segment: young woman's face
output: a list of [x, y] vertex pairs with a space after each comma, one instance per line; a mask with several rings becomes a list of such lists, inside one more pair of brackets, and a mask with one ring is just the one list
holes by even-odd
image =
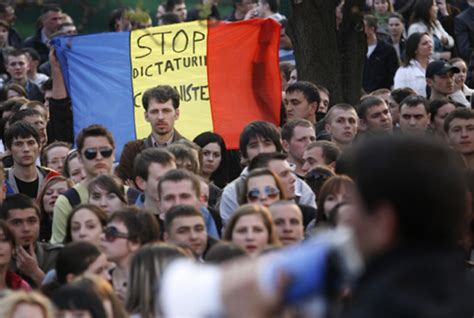
[[7, 241], [4, 233], [2, 229], [0, 229], [0, 266], [5, 266], [9, 265], [12, 257], [13, 251], [13, 246], [11, 242]]
[[427, 58], [431, 56], [433, 52], [433, 43], [431, 37], [425, 34], [421, 37], [416, 51], [415, 52], [416, 57], [419, 58]]
[[71, 233], [72, 241], [87, 241], [97, 245], [99, 245], [100, 240], [100, 236], [103, 231], [101, 223], [99, 219], [93, 212], [89, 210], [84, 208], [77, 211], [74, 215], [71, 220]]
[[80, 183], [86, 176], [83, 166], [79, 159], [77, 157], [72, 159], [69, 162], [68, 171], [70, 178], [74, 183], [75, 184]]
[[101, 240], [100, 245], [108, 260], [112, 262], [118, 263], [130, 256], [133, 251], [130, 246], [128, 236], [128, 230], [124, 223], [115, 220], [108, 223], [106, 230], [111, 227], [112, 231], [111, 232], [117, 233], [117, 235], [108, 237], [104, 234], [101, 235]]
[[111, 214], [121, 208], [125, 205], [120, 199], [117, 194], [98, 188], [97, 188], [90, 192], [89, 199], [89, 203], [93, 204], [99, 207], [105, 211], [109, 214]]
[[54, 205], [59, 195], [63, 193], [68, 190], [68, 186], [66, 181], [60, 181], [48, 186], [44, 194], [42, 201], [43, 206], [46, 213], [53, 213]]
[[258, 176], [252, 177], [247, 180], [247, 199], [249, 203], [254, 203], [263, 205], [267, 207], [281, 198], [281, 194], [272, 175], [262, 175]]
[[430, 14], [431, 18], [433, 21], [437, 19], [438, 9], [437, 3], [436, 0], [433, 0], [432, 6], [431, 6], [430, 10]]
[[375, 12], [378, 14], [383, 15], [387, 13], [389, 7], [388, 0], [374, 0], [374, 4], [373, 2]]
[[102, 252], [99, 257], [93, 262], [92, 262], [83, 274], [86, 275], [90, 274], [99, 276], [105, 279], [105, 280], [110, 281], [111, 278], [109, 272], [109, 263], [108, 263], [106, 255]]
[[255, 256], [259, 255], [268, 244], [269, 240], [269, 233], [264, 223], [262, 216], [253, 214], [254, 215], [245, 215], [239, 218], [239, 219], [236, 223], [232, 232], [232, 242], [244, 248], [250, 256]]
[[202, 171], [204, 175], [208, 176], [217, 170], [219, 166], [222, 159], [222, 155], [220, 145], [216, 142], [212, 142], [203, 147], [202, 150], [203, 162]]
[[459, 61], [453, 64], [453, 66], [457, 67], [460, 71], [459, 73], [455, 73], [454, 75], [455, 85], [455, 91], [463, 88], [464, 85], [466, 80], [467, 74], [467, 67], [464, 61]]
[[343, 186], [334, 193], [327, 195], [323, 203], [324, 211], [326, 215], [326, 217], [329, 217], [329, 212], [338, 204], [342, 202], [351, 202], [353, 194], [351, 192], [347, 187]]

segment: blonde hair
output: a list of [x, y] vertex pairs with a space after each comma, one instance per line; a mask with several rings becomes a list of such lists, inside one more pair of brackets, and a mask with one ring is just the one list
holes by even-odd
[[136, 252], [131, 261], [130, 267], [129, 284], [127, 293], [126, 306], [127, 311], [131, 314], [140, 314], [142, 318], [155, 317], [160, 314], [160, 310], [159, 306], [156, 302], [157, 296], [157, 286], [165, 269], [169, 263], [177, 258], [186, 257], [187, 253], [182, 248], [166, 243], [150, 243], [143, 246]]
[[0, 300], [0, 317], [7, 318], [11, 318], [15, 312], [17, 307], [22, 304], [35, 305], [41, 308], [42, 313], [44, 318], [55, 318], [53, 306], [49, 299], [39, 293], [35, 292], [31, 292], [17, 291], [9, 294]]

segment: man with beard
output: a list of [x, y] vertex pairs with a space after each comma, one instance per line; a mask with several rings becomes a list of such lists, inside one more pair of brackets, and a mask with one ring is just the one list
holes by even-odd
[[125, 182], [130, 182], [133, 178], [133, 165], [135, 157], [144, 149], [152, 147], [165, 147], [181, 139], [185, 138], [179, 134], [174, 127], [175, 122], [179, 117], [179, 113], [180, 97], [176, 89], [168, 85], [160, 85], [146, 91], [143, 96], [142, 103], [145, 109], [145, 120], [150, 123], [152, 132], [147, 138], [128, 142], [124, 147], [121, 155], [120, 162], [115, 171], [117, 175]]

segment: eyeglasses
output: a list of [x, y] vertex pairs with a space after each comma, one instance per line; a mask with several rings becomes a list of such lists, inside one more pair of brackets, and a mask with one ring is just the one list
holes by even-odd
[[98, 153], [100, 152], [101, 156], [104, 158], [108, 158], [112, 155], [113, 151], [113, 149], [108, 147], [103, 147], [101, 148], [89, 148], [85, 150], [83, 154], [86, 159], [88, 160], [92, 160], [96, 158]]
[[120, 232], [115, 226], [109, 226], [104, 229], [105, 240], [108, 242], [114, 242], [117, 238], [121, 238], [128, 239], [130, 238], [128, 234]]
[[262, 194], [266, 195], [265, 196], [265, 198], [273, 199], [277, 198], [280, 192], [277, 188], [269, 186], [265, 186], [264, 189], [263, 193], [259, 189], [255, 188], [250, 190], [247, 194], [247, 198], [249, 202], [255, 202], [259, 200]]

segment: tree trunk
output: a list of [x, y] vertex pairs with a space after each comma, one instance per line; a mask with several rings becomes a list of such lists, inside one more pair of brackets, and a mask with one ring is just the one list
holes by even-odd
[[288, 33], [292, 41], [297, 65], [298, 79], [308, 81], [325, 86], [331, 92], [331, 104], [345, 102], [353, 105], [357, 104], [361, 95], [363, 67], [367, 50], [366, 36], [364, 32], [363, 15], [364, 0], [346, 0], [344, 7], [344, 17], [339, 32], [336, 28], [335, 2], [330, 0], [291, 0], [292, 11], [288, 26]]

